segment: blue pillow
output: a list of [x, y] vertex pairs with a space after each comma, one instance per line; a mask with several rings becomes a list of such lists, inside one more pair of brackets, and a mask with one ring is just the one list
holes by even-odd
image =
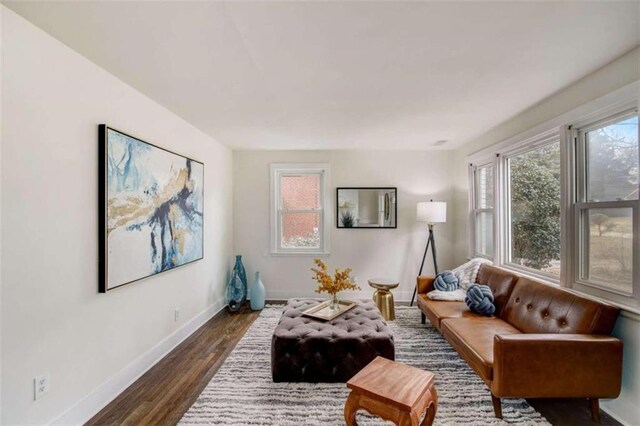
[[485, 316], [492, 316], [495, 312], [494, 297], [492, 293], [491, 288], [486, 285], [473, 284], [468, 289], [465, 301], [470, 310]]
[[442, 273], [437, 275], [434, 284], [434, 289], [441, 291], [453, 291], [458, 289], [458, 280], [456, 276], [450, 271], [445, 271]]

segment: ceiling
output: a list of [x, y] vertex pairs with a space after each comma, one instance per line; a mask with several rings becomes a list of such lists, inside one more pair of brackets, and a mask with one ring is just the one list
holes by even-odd
[[4, 4], [111, 73], [233, 149], [431, 149], [438, 140], [448, 140], [437, 149], [453, 149], [492, 128], [571, 83], [605, 65], [640, 44], [639, 2], [402, 2], [345, 2], [275, 2], [103, 1], [81, 2], [37, 1], [3, 1]]

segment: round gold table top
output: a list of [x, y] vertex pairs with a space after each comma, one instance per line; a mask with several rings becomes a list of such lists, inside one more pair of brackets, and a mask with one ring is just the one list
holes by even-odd
[[368, 280], [369, 285], [374, 288], [382, 290], [389, 290], [398, 287], [399, 281], [388, 278], [373, 278]]

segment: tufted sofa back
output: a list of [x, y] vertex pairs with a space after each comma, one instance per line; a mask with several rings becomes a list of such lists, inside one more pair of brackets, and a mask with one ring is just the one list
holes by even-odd
[[502, 318], [525, 333], [597, 334], [610, 335], [620, 310], [617, 307], [586, 298], [560, 288], [544, 284], [521, 276], [517, 281], [505, 306], [502, 314]]
[[494, 296], [494, 304], [496, 307], [496, 316], [501, 317], [503, 309], [512, 291], [515, 284], [519, 277], [513, 273], [486, 263], [480, 266], [476, 280], [478, 284], [488, 285], [491, 289]]

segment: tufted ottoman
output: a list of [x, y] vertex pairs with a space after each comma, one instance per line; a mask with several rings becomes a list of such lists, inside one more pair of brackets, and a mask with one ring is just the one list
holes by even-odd
[[275, 382], [346, 382], [379, 355], [393, 361], [395, 357], [394, 338], [373, 301], [359, 302], [357, 306], [331, 321], [322, 321], [301, 315], [303, 311], [319, 303], [316, 299], [291, 299], [285, 307], [281, 318], [272, 336], [271, 355], [272, 376]]

